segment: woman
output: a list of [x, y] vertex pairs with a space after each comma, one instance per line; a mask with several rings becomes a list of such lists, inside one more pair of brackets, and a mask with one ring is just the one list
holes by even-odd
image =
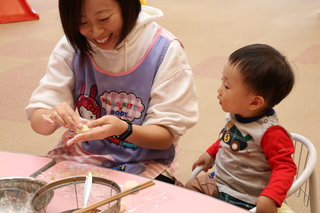
[[[50, 57], [46, 73], [40, 82], [39, 86], [33, 93], [26, 111], [32, 127], [37, 133], [45, 135], [52, 134], [60, 125], [68, 129], [54, 149], [48, 152], [48, 156], [53, 158], [57, 161], [64, 160], [72, 160], [121, 170], [132, 173], [173, 183], [178, 180], [177, 155], [177, 144], [179, 137], [183, 135], [187, 129], [195, 125], [198, 119], [198, 110], [197, 97], [192, 72], [181, 43], [169, 32], [158, 25], [155, 21], [164, 15], [159, 9], [141, 5], [139, 0], [59, 0], [59, 6], [60, 16], [65, 35], [58, 43]], [[74, 131], [83, 127], [83, 123], [94, 130], [85, 133], [74, 135]]]

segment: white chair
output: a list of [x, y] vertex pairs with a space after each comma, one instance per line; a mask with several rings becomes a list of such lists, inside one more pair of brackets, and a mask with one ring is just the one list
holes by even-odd
[[[305, 207], [310, 206], [310, 213], [318, 213], [317, 196], [317, 190], [315, 168], [317, 160], [317, 155], [316, 150], [312, 142], [303, 136], [295, 133], [291, 133], [293, 140], [295, 148], [295, 153], [293, 154], [293, 158], [297, 166], [297, 175], [295, 176], [295, 180], [293, 184], [287, 193], [287, 198], [293, 194], [297, 197], [303, 196], [303, 202]], [[203, 164], [194, 169], [189, 178], [189, 180], [195, 178], [203, 169]], [[277, 212], [281, 212], [281, 208], [286, 209], [287, 207], [285, 203], [283, 207], [279, 208]], [[255, 213], [255, 207], [249, 211]]]

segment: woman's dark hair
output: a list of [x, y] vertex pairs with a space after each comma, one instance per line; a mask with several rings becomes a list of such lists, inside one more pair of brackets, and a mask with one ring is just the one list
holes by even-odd
[[280, 103], [292, 90], [295, 80], [294, 74], [292, 68], [284, 55], [269, 45], [263, 44], [252, 44], [239, 49], [232, 53], [229, 57], [229, 63], [237, 68], [243, 78], [244, 84], [254, 93], [263, 97], [266, 101], [268, 108], [271, 108]]
[[[88, 54], [93, 51], [89, 43], [85, 37], [79, 32], [79, 27], [81, 16], [81, 11], [84, 0], [59, 0], [59, 7], [60, 17], [63, 29], [66, 36], [72, 46], [76, 50], [77, 48], [80, 52], [81, 56], [84, 62], [87, 58]], [[117, 45], [122, 42], [134, 27], [137, 19], [141, 10], [141, 5], [140, 0], [112, 0], [117, 2], [120, 6], [123, 20], [123, 25]]]

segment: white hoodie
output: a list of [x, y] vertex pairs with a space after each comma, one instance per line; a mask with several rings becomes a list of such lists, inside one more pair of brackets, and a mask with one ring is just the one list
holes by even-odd
[[[198, 107], [197, 96], [194, 84], [192, 71], [186, 57], [185, 52], [179, 41], [175, 40], [171, 44], [155, 78], [150, 97], [156, 94], [157, 100], [151, 99], [147, 113], [147, 116], [143, 125], [155, 124], [167, 126], [174, 136], [182, 136], [187, 129], [195, 125], [198, 120]], [[29, 104], [25, 109], [28, 119], [30, 119], [34, 111], [39, 108], [45, 108], [49, 109], [64, 102], [69, 103], [75, 110], [75, 105], [73, 102], [74, 76], [72, 62], [74, 51], [64, 35], [54, 49], [49, 60], [45, 76], [41, 79], [39, 87], [33, 93], [30, 99]], [[134, 66], [143, 56], [160, 27], [155, 21], [164, 15], [161, 10], [148, 6], [142, 6], [142, 10], [137, 21], [137, 24], [124, 41], [118, 45], [115, 49], [109, 50], [101, 50], [91, 42], [94, 53], [93, 57], [97, 65], [102, 69], [109, 72], [116, 73], [122, 72], [127, 70]], [[172, 112], [168, 112], [168, 108], [172, 108]]]

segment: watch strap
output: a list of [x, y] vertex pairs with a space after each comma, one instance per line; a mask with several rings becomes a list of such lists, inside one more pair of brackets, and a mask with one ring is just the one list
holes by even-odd
[[121, 134], [117, 136], [116, 137], [121, 141], [122, 141], [129, 137], [132, 133], [132, 123], [127, 120], [123, 119], [119, 118], [124, 121], [128, 124], [128, 129], [127, 127], [126, 131]]

